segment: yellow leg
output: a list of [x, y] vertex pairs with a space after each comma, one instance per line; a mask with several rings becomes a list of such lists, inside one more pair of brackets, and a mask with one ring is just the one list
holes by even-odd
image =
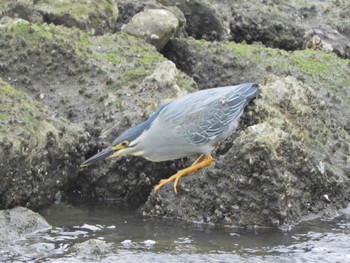
[[201, 154], [196, 160], [194, 163], [192, 163], [191, 167], [203, 161], [206, 157], [206, 155], [205, 154]]
[[179, 171], [174, 175], [168, 178], [169, 179], [164, 179], [160, 180], [159, 184], [154, 187], [154, 192], [156, 192], [164, 185], [169, 182], [174, 181], [174, 192], [177, 193], [177, 186], [178, 182], [181, 177], [189, 174], [196, 171], [201, 168], [207, 167], [208, 166], [212, 164], [213, 158], [211, 155], [205, 156], [207, 155], [202, 154], [190, 167], [183, 169]]

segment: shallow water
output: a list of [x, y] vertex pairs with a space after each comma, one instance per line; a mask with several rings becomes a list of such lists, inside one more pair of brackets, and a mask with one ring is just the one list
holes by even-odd
[[[124, 208], [111, 204], [96, 204], [92, 205], [80, 204], [73, 205], [59, 204], [46, 209], [40, 212], [53, 227], [46, 232], [38, 233], [27, 239], [16, 242], [9, 251], [1, 251], [0, 260], [53, 262], [133, 262], [137, 261], [148, 262], [292, 262], [350, 262], [350, 209], [346, 210], [343, 216], [330, 220], [316, 220], [305, 222], [289, 231], [267, 228], [248, 231], [241, 229], [236, 229], [198, 224], [192, 224], [177, 220], [168, 220], [156, 218], [143, 218], [132, 208]], [[83, 241], [98, 239], [103, 247], [88, 249], [85, 243], [79, 246]]]

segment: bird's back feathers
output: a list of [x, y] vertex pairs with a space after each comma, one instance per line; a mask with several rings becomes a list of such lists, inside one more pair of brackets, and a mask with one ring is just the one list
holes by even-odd
[[209, 142], [222, 134], [229, 128], [231, 123], [237, 119], [251, 99], [255, 97], [257, 92], [257, 85], [252, 83], [247, 83], [236, 86], [230, 86], [204, 90], [189, 94], [168, 104], [159, 114], [159, 118], [166, 122], [175, 129], [179, 133], [187, 139], [188, 143], [193, 144], [201, 144]]

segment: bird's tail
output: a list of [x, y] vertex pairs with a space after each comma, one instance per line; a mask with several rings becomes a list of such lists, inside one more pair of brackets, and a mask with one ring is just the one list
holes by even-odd
[[241, 95], [245, 97], [247, 99], [247, 103], [251, 100], [257, 96], [258, 90], [258, 84], [254, 83], [245, 83], [240, 85], [243, 87], [241, 88], [242, 92]]

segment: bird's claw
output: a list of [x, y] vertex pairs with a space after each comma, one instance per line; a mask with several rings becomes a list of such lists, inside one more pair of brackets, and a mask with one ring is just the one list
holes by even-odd
[[207, 156], [203, 154], [189, 167], [179, 171], [174, 175], [168, 178], [169, 179], [164, 179], [160, 180], [159, 184], [154, 187], [154, 192], [156, 192], [165, 184], [169, 182], [174, 181], [174, 191], [177, 195], [177, 186], [178, 182], [181, 177], [189, 174], [201, 168], [209, 166], [212, 163], [213, 159], [211, 155]]
[[174, 181], [174, 191], [177, 195], [177, 185], [179, 180], [182, 175], [183, 177], [183, 174], [179, 172], [182, 172], [180, 171], [174, 175], [168, 178], [169, 179], [164, 179], [160, 180], [160, 182], [154, 187], [153, 191], [156, 192], [163, 186], [167, 183], [173, 181]]

